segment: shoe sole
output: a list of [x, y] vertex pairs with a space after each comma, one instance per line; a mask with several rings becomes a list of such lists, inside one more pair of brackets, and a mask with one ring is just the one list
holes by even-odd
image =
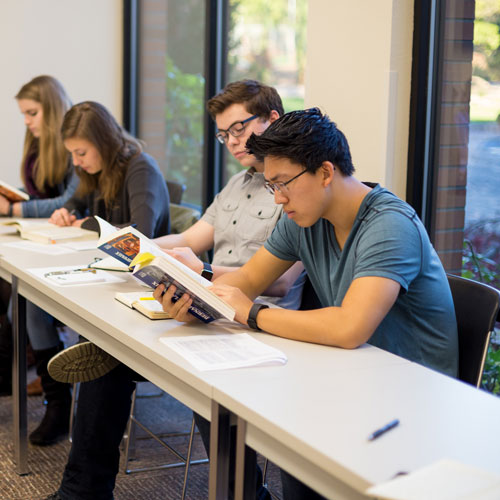
[[51, 359], [48, 364], [48, 372], [53, 379], [60, 382], [68, 383], [87, 382], [105, 375], [119, 364], [119, 361], [114, 358], [94, 344], [90, 342], [83, 342], [75, 345], [60, 352]]

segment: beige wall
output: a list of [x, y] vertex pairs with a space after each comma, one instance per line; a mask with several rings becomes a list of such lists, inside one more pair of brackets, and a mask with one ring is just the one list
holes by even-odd
[[309, 0], [307, 54], [305, 78], [306, 89], [305, 106], [318, 106], [332, 118], [346, 135], [350, 143], [358, 179], [379, 182], [404, 198], [406, 189], [406, 174], [413, 23], [413, 0]]
[[61, 80], [74, 103], [85, 100], [95, 100], [105, 104], [119, 121], [122, 117], [122, 39], [123, 9], [121, 0], [9, 0], [0, 2], [0, 108], [2, 115], [0, 122], [1, 159], [0, 164], [0, 178], [15, 185], [20, 185], [19, 165], [25, 128], [14, 97], [21, 85], [40, 74], [49, 74]]

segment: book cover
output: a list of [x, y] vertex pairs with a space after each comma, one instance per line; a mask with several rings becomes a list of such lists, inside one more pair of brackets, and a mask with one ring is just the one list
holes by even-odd
[[98, 244], [98, 248], [123, 264], [129, 266], [134, 258], [141, 252], [148, 252], [155, 255], [164, 254], [160, 248], [148, 238], [132, 226], [128, 226], [110, 234], [105, 234], [100, 237]]
[[3, 181], [0, 181], [0, 194], [6, 198], [12, 203], [29, 200], [30, 198], [28, 194], [14, 187]]
[[131, 232], [127, 232], [118, 236], [99, 246], [98, 248], [116, 259], [125, 265], [129, 265], [138, 254], [140, 250], [140, 238], [132, 233]]
[[180, 262], [166, 254], [158, 257], [148, 254], [141, 253], [132, 264], [136, 266], [133, 275], [142, 282], [154, 289], [163, 283], [167, 288], [173, 284], [177, 289], [172, 301], [176, 301], [186, 292], [192, 297], [193, 301], [189, 309], [190, 313], [202, 321], [208, 323], [216, 319], [223, 318], [233, 321], [235, 313], [234, 309], [208, 289], [211, 283]]

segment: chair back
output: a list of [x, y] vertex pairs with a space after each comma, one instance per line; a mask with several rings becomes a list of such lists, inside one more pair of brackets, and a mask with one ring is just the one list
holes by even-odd
[[186, 188], [187, 187], [183, 184], [175, 181], [167, 180], [166, 179], [166, 183], [169, 194], [170, 202], [180, 205], [181, 203], [183, 194]]
[[[197, 209], [190, 206], [181, 205], [170, 203], [169, 207], [170, 211], [171, 229], [171, 234], [179, 234], [185, 231], [199, 220], [201, 216], [201, 212]], [[208, 254], [205, 252], [198, 256], [202, 261], [207, 262], [209, 261]]]
[[500, 304], [500, 292], [491, 286], [461, 277], [448, 275], [449, 282], [454, 303], [457, 322], [459, 347], [459, 372], [458, 379], [478, 387], [480, 386], [483, 371], [491, 333], [497, 320]]

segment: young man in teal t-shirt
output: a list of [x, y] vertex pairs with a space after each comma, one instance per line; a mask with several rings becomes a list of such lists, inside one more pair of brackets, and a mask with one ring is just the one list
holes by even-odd
[[[266, 186], [285, 213], [267, 241], [243, 267], [216, 280], [212, 290], [235, 308], [237, 322], [286, 338], [352, 349], [366, 342], [451, 376], [457, 376], [458, 340], [453, 302], [445, 272], [422, 223], [409, 205], [378, 185], [363, 184], [352, 176], [354, 169], [348, 144], [344, 135], [326, 115], [314, 109], [289, 113], [278, 119], [260, 136], [252, 135], [247, 142], [247, 151], [263, 161]], [[316, 310], [296, 311], [268, 308], [252, 300], [297, 261], [302, 261], [322, 306]], [[192, 300], [186, 294], [174, 304], [170, 301], [175, 288], [159, 286], [154, 293], [165, 309], [179, 321], [193, 321], [187, 310]], [[282, 473], [284, 499], [320, 498], [315, 493], [286, 473]]]

